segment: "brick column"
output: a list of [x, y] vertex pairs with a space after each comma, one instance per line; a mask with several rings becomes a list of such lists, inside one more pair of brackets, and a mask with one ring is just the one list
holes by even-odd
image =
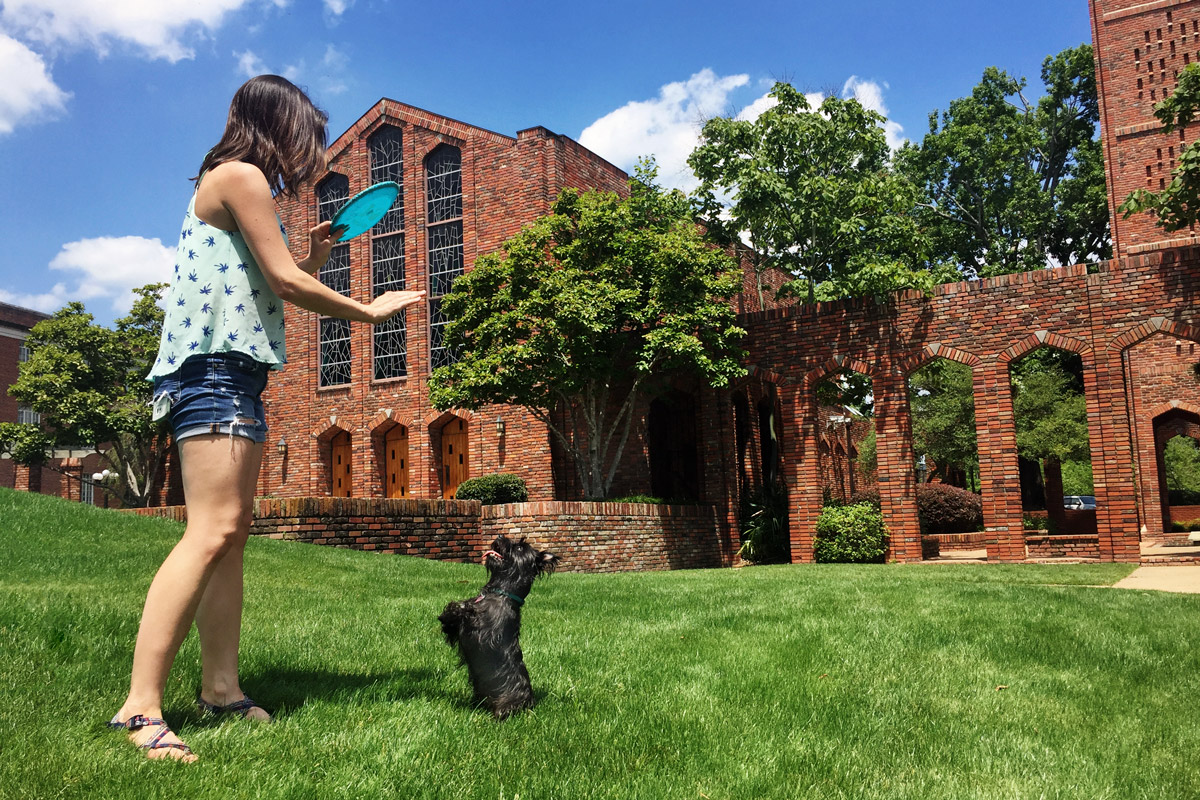
[[63, 474], [62, 486], [63, 490], [62, 496], [66, 499], [76, 502], [81, 500], [82, 463], [79, 458], [68, 458], [61, 461], [60, 469]]
[[989, 535], [988, 560], [1021, 561], [1025, 558], [1024, 533], [1011, 387], [1007, 361], [991, 360], [973, 370], [973, 385], [983, 511], [985, 530]]
[[793, 563], [811, 563], [815, 561], [814, 552], [815, 525], [822, 507], [822, 500], [816, 394], [811, 386], [794, 385], [780, 388], [781, 417], [780, 426], [783, 433], [781, 470], [788, 490], [791, 559]]
[[881, 359], [878, 373], [873, 380], [877, 439], [878, 481], [882, 513], [890, 535], [888, 559], [898, 561], [921, 561], [922, 554], [919, 518], [916, 501], [916, 482], [906, 379], [892, 365], [889, 359]]
[[[1158, 497], [1138, 497], [1134, 471], [1134, 456], [1121, 353], [1103, 346], [1095, 352], [1095, 366], [1084, 373], [1088, 415], [1091, 456], [1095, 489], [1100, 555], [1102, 561], [1136, 562], [1140, 560], [1140, 521], [1159, 515], [1153, 508], [1160, 502]], [[1143, 465], [1142, 469], [1153, 469], [1153, 462]]]
[[41, 467], [31, 467], [21, 464], [15, 464], [15, 483], [14, 488], [19, 491], [24, 491], [37, 493], [41, 493]]
[[716, 521], [722, 564], [732, 564], [739, 545], [740, 534], [738, 517], [740, 505], [736, 475], [736, 440], [731, 399], [728, 390], [709, 390], [697, 393], [697, 417], [699, 429], [701, 498], [702, 502], [714, 504], [717, 508]]

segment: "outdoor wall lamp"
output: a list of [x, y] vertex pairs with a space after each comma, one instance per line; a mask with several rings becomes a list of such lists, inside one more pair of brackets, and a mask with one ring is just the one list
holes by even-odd
[[496, 432], [498, 437], [504, 437], [506, 428], [505, 423], [502, 417], [497, 417], [496, 422]]
[[278, 455], [282, 458], [286, 458], [288, 450], [288, 445], [285, 439], [281, 437], [277, 444], [276, 449]]

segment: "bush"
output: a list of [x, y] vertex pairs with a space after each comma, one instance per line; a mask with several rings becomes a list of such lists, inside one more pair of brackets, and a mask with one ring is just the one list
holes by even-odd
[[877, 510], [881, 509], [881, 502], [879, 489], [876, 485], [872, 487], [860, 490], [851, 497], [850, 504], [868, 503]]
[[886, 552], [888, 533], [880, 511], [867, 503], [859, 503], [840, 507], [828, 507], [823, 510], [817, 522], [814, 549], [816, 560], [823, 563], [882, 563]]
[[790, 548], [788, 532], [788, 503], [785, 485], [781, 482], [772, 487], [760, 487], [743, 499], [740, 517], [741, 546], [738, 553], [744, 560], [754, 563], [780, 563], [790, 560]]
[[602, 501], [597, 502], [619, 503], [634, 504], [657, 505], [663, 504], [666, 502], [663, 498], [646, 495], [630, 495], [621, 497], [608, 498]]
[[983, 523], [982, 502], [979, 496], [967, 490], [944, 484], [921, 484], [917, 486], [916, 498], [922, 533], [929, 534], [957, 533], [972, 532], [980, 529]]
[[515, 474], [507, 473], [497, 473], [466, 480], [459, 485], [455, 493], [455, 500], [478, 500], [485, 505], [516, 503], [524, 502], [529, 498], [525, 480]]

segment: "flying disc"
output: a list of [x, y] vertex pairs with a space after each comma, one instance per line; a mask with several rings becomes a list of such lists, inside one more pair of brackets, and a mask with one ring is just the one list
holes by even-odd
[[400, 191], [400, 185], [393, 181], [384, 181], [376, 184], [362, 191], [349, 200], [333, 217], [331, 229], [341, 227], [345, 228], [335, 241], [346, 241], [367, 231], [380, 221], [393, 204]]

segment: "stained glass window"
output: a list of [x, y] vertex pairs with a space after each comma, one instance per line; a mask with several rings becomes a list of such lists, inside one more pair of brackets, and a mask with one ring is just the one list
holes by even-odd
[[[331, 219], [349, 198], [349, 182], [345, 175], [334, 173], [317, 186], [318, 221], [322, 222]], [[348, 242], [333, 246], [327, 264], [320, 271], [319, 278], [328, 287], [348, 297], [350, 293], [350, 251]]]
[[319, 372], [319, 386], [324, 387], [350, 383], [351, 376], [350, 322], [346, 320], [333, 318], [320, 319]]
[[454, 354], [444, 345], [444, 330], [447, 320], [441, 310], [440, 298], [451, 290], [453, 280], [463, 273], [463, 212], [461, 156], [460, 149], [445, 144], [426, 158], [427, 214], [427, 248], [429, 281], [431, 369], [454, 362]]
[[[405, 269], [404, 196], [402, 187], [401, 192], [385, 216], [372, 230], [372, 289], [374, 298], [387, 291], [397, 291], [406, 289]], [[405, 311], [373, 328], [373, 356], [375, 381], [406, 376], [407, 372], [407, 343]], [[393, 181], [403, 186], [403, 163], [402, 130], [386, 125], [372, 136], [369, 143], [371, 182]]]

